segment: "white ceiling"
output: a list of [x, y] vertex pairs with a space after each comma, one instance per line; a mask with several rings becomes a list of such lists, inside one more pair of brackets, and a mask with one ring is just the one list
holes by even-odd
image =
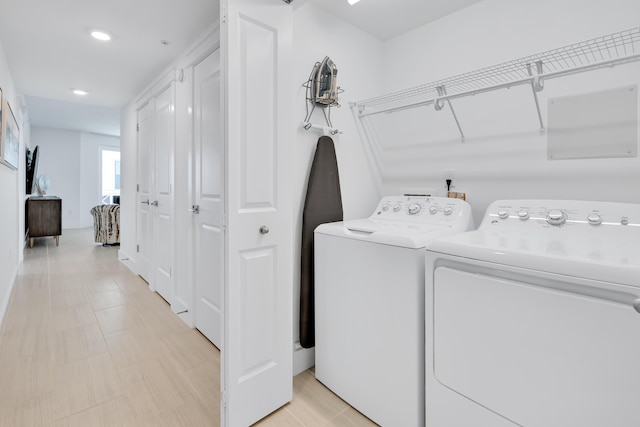
[[349, 5], [347, 0], [307, 0], [311, 3], [341, 18], [364, 31], [384, 41], [436, 20], [482, 0], [362, 0], [353, 5]]
[[[7, 0], [0, 0], [0, 38], [17, 92], [24, 95], [31, 125], [119, 136], [119, 110], [142, 90], [219, 17], [219, 0]], [[345, 0], [294, 0], [293, 5], [309, 2], [318, 6], [382, 40], [386, 40], [470, 5], [481, 0], [363, 0], [350, 7]], [[110, 42], [99, 42], [89, 37], [89, 30], [98, 28], [109, 32], [114, 36]], [[80, 99], [71, 93], [71, 88], [81, 88], [91, 93]], [[170, 43], [164, 46], [163, 39]]]
[[[56, 127], [87, 131], [103, 118], [111, 121], [114, 113], [139, 93], [207, 28], [217, 22], [219, 14], [219, 0], [55, 0], [0, 0], [0, 38], [17, 92], [24, 95], [32, 126]], [[89, 31], [95, 27], [112, 33], [113, 39], [109, 42], [100, 42], [90, 37]], [[81, 88], [91, 93], [80, 99], [71, 93], [71, 88]], [[113, 134], [104, 129], [105, 125], [92, 132]], [[161, 40], [169, 41], [169, 45], [162, 45]], [[63, 101], [58, 105], [52, 101]]]

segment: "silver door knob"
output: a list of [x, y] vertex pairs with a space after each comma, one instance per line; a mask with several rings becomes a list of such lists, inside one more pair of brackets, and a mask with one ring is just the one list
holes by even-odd
[[270, 230], [269, 229], [266, 225], [264, 225], [259, 228], [259, 230], [260, 234], [264, 234], [262, 235], [268, 234]]
[[199, 205], [193, 205], [191, 209], [188, 209], [188, 211], [193, 213], [195, 214], [199, 214]]
[[150, 203], [151, 206], [158, 207], [159, 203], [158, 201], [153, 201], [155, 202]]

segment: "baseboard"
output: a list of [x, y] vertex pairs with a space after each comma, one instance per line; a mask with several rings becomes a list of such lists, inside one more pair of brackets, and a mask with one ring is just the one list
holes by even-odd
[[294, 376], [307, 370], [315, 365], [315, 348], [304, 348], [300, 345], [299, 341], [294, 343], [293, 362], [293, 374]]
[[138, 274], [136, 266], [136, 262], [131, 258], [121, 249], [119, 249], [118, 252], [118, 260], [130, 269], [133, 273], [137, 275]]
[[7, 311], [9, 303], [15, 283], [17, 278], [17, 274], [20, 266], [18, 266], [14, 271], [11, 278], [9, 286], [7, 290], [5, 298], [0, 307], [0, 327], [1, 329], [4, 319], [5, 315]]

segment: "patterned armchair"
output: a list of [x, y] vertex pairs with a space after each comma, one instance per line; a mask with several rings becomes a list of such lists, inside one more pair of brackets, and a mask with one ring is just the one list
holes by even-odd
[[99, 205], [92, 208], [90, 211], [94, 219], [94, 239], [96, 243], [101, 243], [104, 245], [120, 244], [119, 233], [120, 205]]

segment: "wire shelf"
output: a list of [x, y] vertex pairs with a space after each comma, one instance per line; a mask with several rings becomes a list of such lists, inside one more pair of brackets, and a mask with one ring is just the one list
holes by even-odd
[[534, 82], [540, 85], [536, 90], [541, 90], [542, 78], [546, 79], [626, 62], [640, 60], [640, 26], [631, 29], [607, 35], [488, 67], [434, 82], [353, 103], [351, 107], [356, 107], [361, 117], [369, 115], [405, 109], [435, 103], [437, 108], [440, 100], [446, 100], [512, 86], [519, 84], [529, 84]]

